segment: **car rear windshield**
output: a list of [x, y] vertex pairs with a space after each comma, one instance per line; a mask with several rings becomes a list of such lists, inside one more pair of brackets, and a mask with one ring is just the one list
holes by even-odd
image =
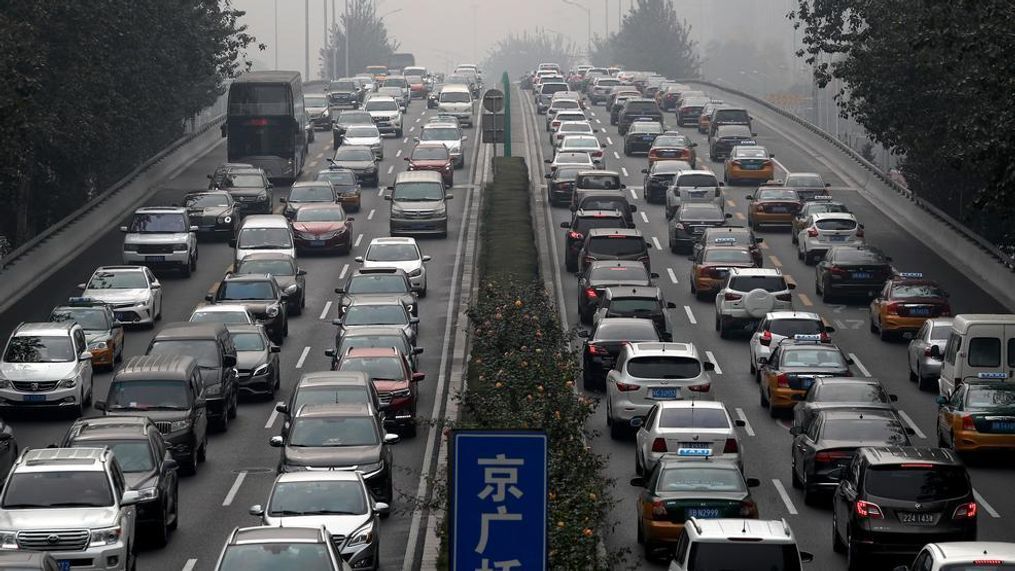
[[983, 408], [1010, 407], [1015, 405], [1015, 387], [1007, 383], [1001, 383], [993, 386], [974, 385], [970, 384], [966, 399], [966, 405], [970, 408]]
[[788, 289], [783, 276], [737, 276], [731, 279], [730, 288], [737, 291], [744, 291], [748, 292], [757, 289], [762, 289], [768, 292], [778, 292]]
[[185, 206], [189, 208], [198, 208], [221, 207], [229, 205], [229, 200], [227, 196], [222, 194], [196, 194], [185, 197]]
[[105, 471], [62, 470], [41, 472], [15, 472], [9, 477], [2, 505], [4, 509], [33, 509], [83, 507], [107, 507], [113, 505], [113, 497], [109, 479]]
[[546, 83], [541, 85], [541, 93], [544, 95], [551, 95], [554, 93], [564, 91], [568, 91], [568, 85], [564, 83]]
[[843, 231], [854, 230], [857, 226], [857, 221], [850, 219], [823, 219], [815, 222], [815, 226], [820, 230]]
[[576, 218], [573, 230], [579, 233], [587, 233], [590, 229], [605, 228], [626, 228], [626, 223], [621, 216], [584, 216]]
[[623, 323], [616, 323], [611, 320], [603, 320], [597, 329], [594, 339], [596, 341], [658, 341], [658, 334], [653, 323], [648, 320], [637, 319], [639, 320], [621, 320]]
[[885, 402], [883, 389], [878, 385], [865, 383], [843, 382], [829, 382], [822, 384], [816, 400], [822, 402]]
[[324, 544], [270, 542], [233, 545], [227, 547], [218, 568], [221, 571], [249, 571], [255, 569], [299, 569], [303, 571], [324, 571], [334, 568], [327, 549]]
[[295, 187], [291, 189], [288, 200], [292, 202], [334, 202], [335, 199], [333, 190], [329, 186]]
[[50, 321], [57, 322], [77, 322], [84, 330], [108, 330], [111, 325], [109, 322], [107, 310], [100, 308], [80, 307], [70, 308], [56, 308], [52, 313], [50, 317]]
[[701, 373], [702, 368], [699, 360], [690, 357], [668, 356], [649, 356], [645, 357], [639, 357], [628, 360], [627, 371], [630, 376], [638, 378], [659, 379], [690, 379], [698, 377]]
[[801, 567], [798, 550], [794, 544], [770, 543], [748, 543], [744, 542], [730, 543], [718, 543], [694, 542], [690, 550], [687, 571], [712, 571], [716, 570], [731, 571], [800, 571]]
[[110, 387], [107, 400], [107, 406], [109, 410], [186, 410], [190, 408], [190, 400], [185, 382], [181, 381], [155, 380], [114, 381]]
[[608, 313], [611, 315], [627, 315], [637, 317], [641, 316], [636, 314], [654, 314], [660, 312], [660, 306], [658, 301], [654, 298], [634, 297], [629, 298], [613, 298], [610, 302]]
[[334, 159], [336, 162], [349, 161], [373, 161], [373, 154], [367, 147], [340, 147], [336, 152]]
[[415, 261], [420, 259], [420, 254], [415, 243], [378, 243], [370, 245], [365, 257], [366, 261], [381, 262]]
[[714, 120], [717, 122], [736, 123], [741, 123], [745, 124], [749, 123], [750, 119], [748, 112], [746, 110], [738, 109], [720, 109], [716, 111]]
[[823, 179], [817, 175], [795, 175], [787, 178], [785, 184], [787, 187], [820, 188], [824, 187]]
[[296, 414], [305, 404], [331, 404], [338, 403], [361, 404], [371, 404], [368, 391], [365, 386], [349, 385], [304, 387], [298, 389], [296, 395], [292, 409], [292, 413]]
[[588, 253], [599, 255], [622, 256], [630, 256], [639, 254], [647, 251], [647, 247], [643, 238], [639, 236], [611, 235], [609, 236], [591, 237], [586, 247]]
[[819, 367], [823, 368], [830, 367], [846, 368], [846, 363], [841, 353], [838, 349], [833, 349], [817, 347], [794, 347], [786, 350], [783, 355], [782, 367]]
[[794, 201], [798, 200], [798, 196], [795, 190], [787, 189], [771, 188], [767, 189], [758, 190], [757, 199], [762, 200], [779, 200]]
[[[752, 255], [748, 249], [726, 248], [707, 249], [703, 257], [703, 261], [707, 263], [735, 263], [740, 264], [753, 262]], [[749, 278], [736, 278], [736, 280], [745, 279], [754, 279], [754, 277]], [[754, 285], [751, 289], [761, 286]], [[767, 277], [759, 276], [765, 279], [769, 279]], [[767, 290], [770, 291], [780, 291], [778, 290]], [[737, 284], [741, 283], [737, 280]], [[785, 289], [784, 287], [779, 289]]]
[[680, 208], [678, 212], [680, 220], [685, 221], [721, 221], [726, 219], [723, 213], [718, 207], [711, 207], [708, 205], [689, 204]]
[[380, 137], [379, 131], [376, 127], [368, 125], [357, 125], [348, 127], [344, 135], [346, 138], [365, 138]]
[[624, 198], [616, 197], [606, 197], [600, 196], [598, 197], [590, 197], [583, 199], [579, 206], [579, 209], [596, 210], [615, 210], [621, 212], [629, 211], [629, 204]]
[[189, 322], [198, 323], [248, 324], [253, 323], [249, 315], [245, 310], [241, 308], [234, 311], [209, 311], [198, 308], [191, 315]]
[[388, 304], [384, 305], [354, 305], [349, 308], [346, 313], [343, 321], [345, 325], [404, 325], [408, 320], [404, 307], [400, 304]]
[[132, 233], [183, 233], [188, 231], [185, 222], [184, 216], [180, 214], [139, 213], [134, 215], [129, 230]]
[[718, 181], [713, 175], [699, 174], [691, 174], [687, 175], [682, 175], [676, 180], [676, 185], [680, 187], [714, 187], [718, 186]]
[[656, 492], [724, 492], [728, 493], [745, 492], [746, 488], [743, 476], [735, 469], [707, 467], [663, 469], [659, 476]]
[[383, 357], [379, 358], [375, 357], [368, 358], [354, 357], [346, 357], [341, 360], [339, 368], [340, 371], [353, 371], [362, 372], [368, 375], [371, 380], [405, 380], [405, 371], [402, 365], [402, 361], [396, 357]]
[[970, 493], [970, 484], [965, 468], [960, 466], [926, 464], [915, 462], [897, 465], [873, 467], [865, 475], [865, 489], [870, 495], [905, 501], [923, 502], [961, 497]]
[[812, 319], [779, 319], [769, 322], [768, 329], [772, 334], [790, 337], [799, 334], [807, 335], [820, 334], [823, 329], [823, 325], [820, 321]]
[[630, 281], [642, 281], [646, 282], [650, 279], [648, 273], [644, 266], [640, 265], [636, 267], [618, 266], [599, 267], [591, 270], [589, 277], [590, 281], [616, 281], [616, 283]]
[[929, 284], [901, 284], [895, 286], [892, 290], [892, 298], [940, 298], [945, 297], [944, 291], [935, 285]]
[[879, 253], [871, 250], [854, 248], [836, 248], [833, 255], [835, 263], [844, 262], [858, 264], [886, 264], [884, 257]]
[[654, 102], [646, 101], [628, 101], [626, 104], [626, 113], [651, 113], [658, 114], [659, 110], [657, 106]]
[[354, 171], [343, 169], [330, 170], [320, 171], [317, 175], [317, 180], [324, 180], [332, 183], [333, 186], [341, 186], [345, 187], [350, 186], [355, 186], [356, 182]]
[[227, 281], [220, 285], [217, 298], [219, 300], [241, 301], [250, 300], [272, 300], [276, 299], [276, 293], [270, 281]]
[[620, 177], [615, 175], [582, 175], [576, 178], [576, 184], [579, 188], [599, 190], [615, 190], [620, 189]]
[[710, 408], [690, 406], [686, 407], [662, 409], [658, 425], [662, 428], [693, 428], [716, 429], [726, 429], [730, 428], [729, 420], [724, 410], [717, 408]]
[[897, 445], [907, 444], [907, 439], [904, 430], [899, 421], [883, 417], [863, 418], [859, 417], [828, 419], [824, 422], [821, 435], [822, 439], [853, 441], [862, 442], [868, 445], [880, 444]]

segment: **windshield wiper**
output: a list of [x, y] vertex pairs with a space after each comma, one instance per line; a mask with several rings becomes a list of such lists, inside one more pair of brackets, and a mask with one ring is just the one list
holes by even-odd
[[301, 515], [363, 515], [358, 512], [345, 511], [327, 510], [312, 510], [302, 512]]

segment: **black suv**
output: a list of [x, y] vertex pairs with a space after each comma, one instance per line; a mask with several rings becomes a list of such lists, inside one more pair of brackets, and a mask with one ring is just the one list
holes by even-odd
[[583, 271], [592, 262], [604, 260], [635, 260], [643, 263], [647, 270], [651, 271], [651, 267], [648, 249], [651, 248], [651, 243], [646, 240], [640, 230], [625, 228], [597, 228], [588, 231], [579, 256], [579, 272]]
[[265, 274], [242, 274], [240, 275], [227, 275], [220, 283], [214, 294], [208, 293], [205, 299], [212, 303], [226, 303], [243, 305], [257, 322], [263, 325], [272, 341], [281, 346], [288, 333], [288, 297], [297, 295], [299, 289], [295, 283], [283, 290], [273, 275]]
[[579, 255], [584, 243], [586, 234], [593, 229], [601, 228], [620, 229], [628, 227], [623, 213], [615, 210], [606, 211], [596, 210], [578, 210], [573, 215], [571, 222], [564, 222], [560, 224], [561, 228], [568, 230], [565, 242], [565, 266], [567, 271], [576, 272], [579, 268]]
[[627, 100], [618, 115], [618, 132], [621, 136], [625, 136], [631, 124], [636, 120], [643, 119], [663, 123], [663, 114], [654, 99], [636, 98]]
[[606, 288], [613, 286], [652, 286], [652, 279], [659, 277], [658, 274], [650, 273], [641, 262], [633, 261], [598, 261], [592, 263], [579, 275], [578, 291], [578, 313], [580, 322], [586, 324], [591, 323], [593, 314]]
[[977, 505], [967, 470], [955, 452], [948, 449], [921, 447], [869, 447], [858, 449], [851, 463], [836, 474], [840, 479], [833, 498], [832, 542], [834, 551], [847, 553], [849, 570], [863, 569], [870, 556], [914, 556], [924, 544], [953, 541], [975, 541], [977, 536]]
[[273, 184], [262, 169], [248, 166], [246, 167], [232, 167], [228, 168], [220, 167], [213, 175], [209, 175], [210, 181], [209, 190], [225, 190], [232, 196], [241, 215], [250, 214], [270, 214], [274, 205], [273, 196]]
[[733, 216], [729, 213], [723, 213], [720, 207], [710, 203], [690, 203], [678, 209], [668, 228], [669, 240], [669, 247], [673, 253], [686, 254], [693, 252], [693, 247], [701, 235], [709, 228], [724, 226], [727, 219]]
[[616, 210], [623, 214], [628, 228], [636, 228], [633, 218], [633, 212], [637, 210], [636, 205], [630, 203], [625, 193], [620, 190], [580, 190], [576, 189], [572, 198], [571, 212], [579, 210], [602, 210], [609, 211]]
[[586, 390], [604, 390], [607, 373], [613, 368], [617, 358], [628, 344], [639, 342], [660, 342], [659, 336], [655, 325], [651, 320], [638, 318], [618, 318], [603, 318], [596, 322], [591, 331], [582, 330], [577, 334], [585, 339], [582, 352], [583, 360], [583, 385]]
[[269, 274], [273, 276], [280, 287], [285, 291], [292, 285], [296, 286], [296, 294], [287, 296], [287, 306], [290, 315], [300, 315], [305, 307], [306, 303], [306, 270], [299, 267], [295, 259], [287, 253], [262, 252], [248, 254], [240, 261], [236, 263], [235, 268], [231, 273], [235, 275], [256, 274]]
[[63, 448], [79, 447], [88, 448], [109, 447], [119, 461], [128, 489], [138, 491], [141, 497], [137, 505], [137, 523], [149, 529], [155, 542], [160, 546], [167, 544], [171, 531], [178, 527], [178, 466], [155, 423], [147, 417], [95, 417], [78, 419], [71, 425], [58, 447]]
[[870, 298], [875, 296], [882, 288], [885, 282], [895, 274], [891, 263], [892, 259], [876, 248], [861, 244], [860, 245], [838, 246], [830, 248], [822, 261], [817, 264], [815, 284], [816, 291], [824, 302], [831, 300], [833, 296], [858, 295]]
[[629, 287], [614, 286], [606, 288], [600, 298], [599, 306], [596, 311], [596, 319], [619, 317], [627, 317], [648, 319], [653, 322], [662, 341], [668, 342], [672, 340], [672, 330], [668, 310], [677, 307], [673, 302], [665, 302], [661, 288], [653, 286]]

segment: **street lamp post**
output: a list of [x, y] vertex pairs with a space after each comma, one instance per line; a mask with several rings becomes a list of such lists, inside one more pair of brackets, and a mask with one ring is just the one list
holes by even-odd
[[591, 26], [592, 28], [591, 19], [591, 10], [587, 7], [572, 0], [561, 0], [565, 3], [581, 9], [586, 13], [587, 19], [587, 45], [586, 56], [590, 58], [591, 50]]
[[345, 0], [345, 5], [344, 28], [343, 32], [344, 38], [344, 77], [350, 77], [350, 36], [349, 24], [350, 20], [349, 5], [349, 0]]

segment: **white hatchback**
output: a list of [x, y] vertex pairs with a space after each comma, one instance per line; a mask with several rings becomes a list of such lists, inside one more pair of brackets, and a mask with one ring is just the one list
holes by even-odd
[[812, 214], [804, 221], [803, 226], [797, 235], [798, 259], [802, 260], [808, 265], [815, 265], [831, 247], [857, 244], [863, 242], [864, 238], [863, 225], [858, 222], [853, 214], [842, 212], [825, 212]]
[[650, 473], [660, 458], [667, 453], [692, 456], [703, 455], [734, 462], [743, 472], [743, 461], [736, 427], [745, 426], [745, 420], [733, 420], [722, 402], [695, 400], [669, 400], [656, 403], [642, 422], [634, 421], [631, 425], [637, 425], [635, 459], [636, 474], [643, 475]]
[[797, 311], [774, 311], [766, 314], [759, 324], [752, 336], [749, 343], [750, 361], [750, 371], [752, 375], [757, 375], [759, 361], [763, 358], [767, 359], [771, 354], [772, 348], [776, 347], [783, 340], [798, 335], [821, 335], [823, 341], [830, 342], [829, 334], [835, 331], [833, 327], [827, 326], [817, 313]]

